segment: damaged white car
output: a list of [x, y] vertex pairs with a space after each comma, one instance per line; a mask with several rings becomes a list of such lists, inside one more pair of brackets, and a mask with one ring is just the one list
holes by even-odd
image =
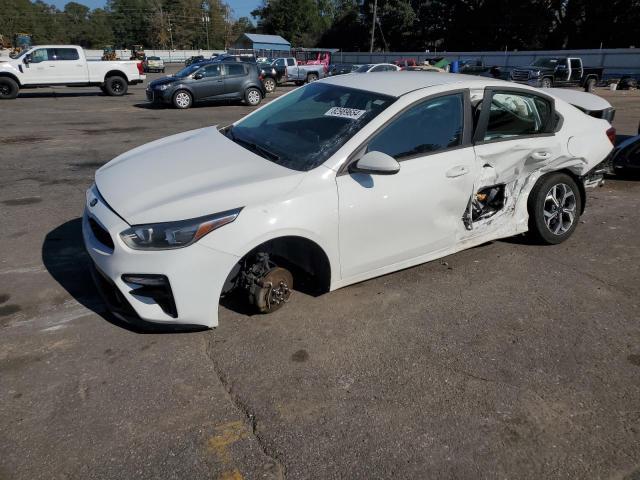
[[217, 325], [220, 296], [235, 294], [263, 313], [276, 310], [289, 300], [293, 289], [317, 294], [428, 261], [492, 240], [529, 231], [536, 240], [555, 245], [571, 236], [585, 207], [585, 184], [599, 182], [593, 171], [612, 149], [613, 130], [606, 120], [594, 118], [544, 91], [486, 78], [419, 72], [401, 72], [395, 75], [337, 76], [292, 91], [228, 127], [194, 130], [159, 140], [123, 154], [97, 171], [94, 184], [87, 193], [83, 227], [84, 242], [95, 267], [96, 281], [111, 310], [121, 318], [212, 327]]

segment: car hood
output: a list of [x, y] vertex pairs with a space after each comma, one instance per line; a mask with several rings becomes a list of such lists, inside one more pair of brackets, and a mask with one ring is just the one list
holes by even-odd
[[149, 87], [154, 88], [152, 87], [159, 86], [165, 84], [169, 84], [177, 82], [184, 80], [177, 77], [170, 76], [162, 78], [149, 82]]
[[249, 151], [233, 142], [212, 126], [175, 135], [146, 144], [119, 156], [98, 170], [95, 177], [96, 186], [107, 204], [130, 225], [188, 219], [263, 202], [272, 202], [294, 189], [302, 179], [304, 173], [280, 166]]

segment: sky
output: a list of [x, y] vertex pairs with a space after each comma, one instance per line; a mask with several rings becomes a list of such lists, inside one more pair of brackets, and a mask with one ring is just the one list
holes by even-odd
[[[230, 5], [234, 12], [234, 17], [236, 18], [244, 16], [250, 16], [250, 12], [262, 3], [260, 0], [227, 0], [227, 2]], [[91, 8], [103, 8], [107, 0], [74, 0], [78, 3], [83, 4]], [[62, 10], [68, 1], [69, 0], [45, 0], [46, 3], [50, 3]]]

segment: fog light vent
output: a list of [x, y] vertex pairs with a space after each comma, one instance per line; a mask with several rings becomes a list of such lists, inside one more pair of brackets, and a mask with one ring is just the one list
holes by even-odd
[[122, 279], [125, 283], [134, 286], [130, 293], [133, 295], [150, 298], [156, 302], [165, 313], [173, 318], [178, 318], [177, 310], [169, 281], [165, 275], [149, 274], [123, 274]]

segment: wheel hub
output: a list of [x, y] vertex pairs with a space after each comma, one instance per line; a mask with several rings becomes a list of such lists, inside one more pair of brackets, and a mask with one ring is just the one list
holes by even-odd
[[563, 235], [572, 227], [576, 217], [576, 198], [572, 188], [562, 182], [551, 187], [545, 196], [544, 211], [544, 220], [547, 228], [553, 235]]

